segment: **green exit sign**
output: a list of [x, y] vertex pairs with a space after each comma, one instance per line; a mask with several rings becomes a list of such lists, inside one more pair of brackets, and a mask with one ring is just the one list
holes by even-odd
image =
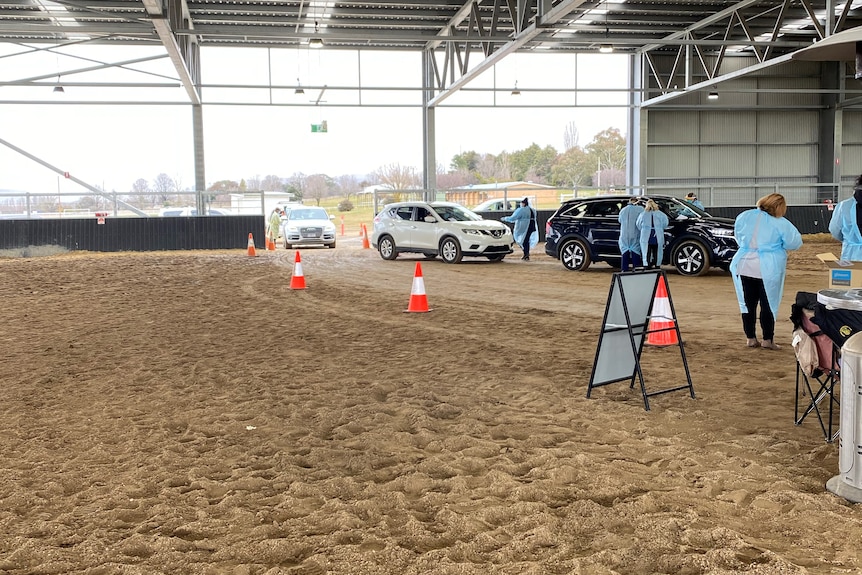
[[318, 124], [311, 124], [311, 133], [326, 133], [328, 130], [327, 122], [324, 121]]

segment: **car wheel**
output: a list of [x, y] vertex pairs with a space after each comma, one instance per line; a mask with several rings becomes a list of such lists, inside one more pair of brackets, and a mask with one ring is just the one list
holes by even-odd
[[710, 268], [709, 254], [704, 244], [696, 240], [685, 240], [676, 247], [673, 253], [673, 264], [681, 275], [692, 276], [699, 276], [707, 273]]
[[283, 243], [285, 249], [291, 249], [292, 246], [285, 240]]
[[334, 241], [326, 247], [333, 249], [336, 247], [336, 242]]
[[432, 260], [436, 259], [437, 255], [435, 254], [424, 254], [424, 259], [427, 260]]
[[459, 263], [462, 258], [462, 252], [459, 244], [455, 239], [448, 237], [442, 240], [439, 251], [441, 257], [445, 263]]
[[394, 240], [390, 235], [384, 235], [379, 238], [378, 243], [378, 249], [379, 253], [384, 260], [393, 260], [397, 257], [397, 253]]
[[493, 254], [495, 255], [490, 255], [486, 256], [488, 260], [492, 261], [493, 262], [498, 262], [503, 260], [505, 256], [505, 254]]
[[591, 258], [589, 250], [585, 242], [579, 239], [574, 239], [568, 241], [563, 244], [560, 250], [560, 261], [566, 269], [573, 271], [582, 271], [587, 269], [591, 263]]

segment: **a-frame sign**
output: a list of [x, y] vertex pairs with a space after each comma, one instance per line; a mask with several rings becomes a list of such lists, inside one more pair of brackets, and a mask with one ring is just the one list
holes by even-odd
[[[614, 273], [611, 285], [587, 393], [587, 399], [594, 388], [626, 380], [630, 381], [630, 388], [634, 388], [635, 378], [639, 380], [645, 408], [649, 410], [649, 397], [670, 392], [688, 389], [691, 397], [695, 397], [687, 362], [665, 274], [662, 270], [647, 270], [643, 271]], [[679, 347], [687, 384], [651, 392], [647, 391], [640, 362], [645, 342], [652, 335], [671, 331], [676, 337], [669, 338]], [[656, 305], [656, 296], [661, 283], [666, 293], [668, 305]]]

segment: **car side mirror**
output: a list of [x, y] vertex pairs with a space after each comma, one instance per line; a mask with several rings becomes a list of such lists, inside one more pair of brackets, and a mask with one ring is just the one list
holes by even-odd
[[430, 215], [426, 215], [423, 220], [427, 223], [434, 223], [437, 221], [434, 217]]
[[335, 220], [335, 216], [331, 214], [329, 216], [330, 221], [331, 220]]

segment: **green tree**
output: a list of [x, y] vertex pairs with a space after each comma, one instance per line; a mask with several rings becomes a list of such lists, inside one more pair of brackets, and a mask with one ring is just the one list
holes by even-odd
[[[593, 140], [585, 147], [585, 151], [592, 161], [597, 172], [624, 172], [626, 165], [626, 141], [617, 128], [609, 128], [593, 136]], [[620, 183], [615, 181], [608, 181], [601, 177], [601, 185]], [[600, 182], [594, 182], [596, 186]]]
[[516, 180], [527, 180], [528, 177], [537, 183], [550, 181], [552, 176], [551, 169], [558, 153], [553, 146], [548, 146], [541, 148], [534, 143], [524, 150], [518, 151], [512, 153], [510, 162], [511, 168], [511, 177]]
[[579, 186], [589, 184], [590, 176], [595, 168], [594, 163], [584, 150], [577, 146], [569, 149], [558, 156], [552, 168], [551, 183], [556, 186], [565, 187], [570, 187], [575, 189]]
[[451, 163], [451, 168], [456, 171], [462, 170], [471, 173], [476, 172], [480, 156], [476, 151], [467, 151], [453, 156]]

